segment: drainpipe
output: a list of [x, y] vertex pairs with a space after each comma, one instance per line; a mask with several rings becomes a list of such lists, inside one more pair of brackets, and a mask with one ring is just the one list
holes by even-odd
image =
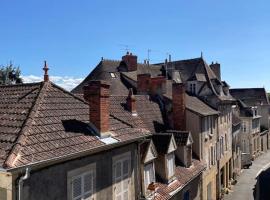
[[22, 190], [23, 188], [23, 182], [29, 178], [30, 176], [30, 169], [28, 168], [26, 168], [25, 175], [20, 177], [18, 184], [18, 200], [23, 200]]

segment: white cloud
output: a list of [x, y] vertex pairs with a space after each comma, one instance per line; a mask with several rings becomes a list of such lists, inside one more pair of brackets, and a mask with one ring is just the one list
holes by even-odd
[[[61, 87], [69, 91], [73, 89], [75, 87], [81, 82], [83, 81], [83, 78], [76, 78], [68, 76], [50, 76], [50, 81], [51, 81]], [[43, 77], [41, 76], [29, 75], [25, 75], [27, 76], [22, 76], [23, 82], [26, 83], [39, 82], [43, 81]]]

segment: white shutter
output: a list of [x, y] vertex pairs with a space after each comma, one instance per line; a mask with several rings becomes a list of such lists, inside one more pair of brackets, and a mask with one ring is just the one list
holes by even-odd
[[130, 164], [130, 159], [129, 157], [125, 157], [114, 162], [113, 166], [113, 170], [114, 188], [114, 199], [117, 200], [128, 200], [129, 198], [129, 182]]
[[174, 174], [174, 170], [175, 166], [173, 165], [175, 165], [174, 158], [174, 153], [171, 153], [167, 155], [167, 159], [168, 167], [167, 165], [168, 171], [168, 176], [169, 178], [173, 176]]

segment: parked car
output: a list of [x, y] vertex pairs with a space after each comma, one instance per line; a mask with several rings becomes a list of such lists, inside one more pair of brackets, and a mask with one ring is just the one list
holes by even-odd
[[249, 168], [252, 164], [252, 159], [250, 154], [248, 153], [242, 153], [241, 156], [241, 160], [242, 168]]

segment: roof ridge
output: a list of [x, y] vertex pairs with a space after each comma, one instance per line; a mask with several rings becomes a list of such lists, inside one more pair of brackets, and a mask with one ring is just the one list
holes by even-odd
[[80, 101], [86, 104], [88, 104], [88, 102], [83, 99], [68, 91], [63, 88], [62, 87], [55, 84], [51, 82], [50, 82], [52, 86], [53, 86], [65, 93], [69, 94], [70, 95]]
[[32, 124], [33, 120], [36, 115], [37, 111], [38, 110], [40, 101], [43, 99], [45, 91], [47, 90], [49, 84], [52, 84], [49, 82], [40, 82], [41, 84], [41, 86], [38, 94], [34, 102], [33, 103], [32, 107], [31, 107], [27, 117], [25, 120], [23, 125], [19, 133], [15, 143], [10, 151], [9, 150], [8, 156], [4, 162], [4, 168], [5, 166], [10, 167], [12, 167], [14, 163], [17, 159], [19, 153], [22, 147], [22, 145], [25, 141], [26, 137], [25, 132], [26, 134]]
[[34, 82], [30, 83], [22, 83], [18, 84], [4, 85], [0, 85], [0, 87], [3, 87], [1, 88], [6, 87], [15, 87], [22, 86], [37, 85], [42, 84], [42, 82]]

